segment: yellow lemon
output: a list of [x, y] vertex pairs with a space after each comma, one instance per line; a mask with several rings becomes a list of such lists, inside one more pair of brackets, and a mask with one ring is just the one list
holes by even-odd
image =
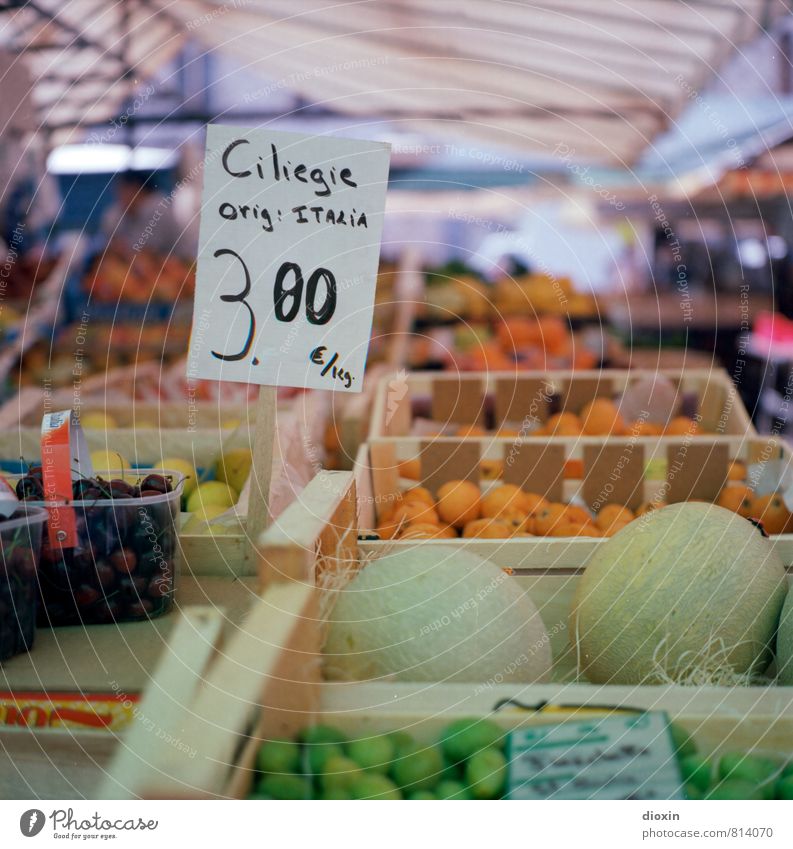
[[110, 414], [100, 411], [91, 411], [93, 412], [83, 413], [80, 417], [80, 424], [85, 429], [105, 430], [114, 429], [118, 427], [116, 420]]
[[227, 483], [238, 492], [242, 490], [250, 472], [252, 461], [252, 452], [248, 449], [241, 448], [227, 451], [217, 460], [215, 468], [215, 476], [217, 480]]
[[221, 506], [225, 509], [233, 505], [237, 499], [237, 494], [228, 484], [218, 481], [201, 482], [187, 500], [187, 512], [195, 512], [204, 507], [211, 506]]
[[186, 460], [179, 458], [169, 457], [164, 459], [155, 466], [155, 468], [175, 471], [184, 475], [185, 479], [184, 487], [182, 492], [183, 496], [188, 497], [196, 488], [198, 481], [198, 477], [195, 468]]

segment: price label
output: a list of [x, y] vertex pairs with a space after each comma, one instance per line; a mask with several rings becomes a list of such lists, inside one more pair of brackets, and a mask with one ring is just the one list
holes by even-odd
[[613, 716], [587, 721], [528, 727], [511, 733], [508, 799], [559, 799], [572, 800], [595, 799], [684, 799], [681, 777], [667, 719], [664, 713], [649, 712], [627, 716]]
[[370, 334], [389, 165], [389, 146], [382, 143], [215, 125], [208, 126], [193, 325], [187, 367], [187, 377], [240, 382], [361, 392]]

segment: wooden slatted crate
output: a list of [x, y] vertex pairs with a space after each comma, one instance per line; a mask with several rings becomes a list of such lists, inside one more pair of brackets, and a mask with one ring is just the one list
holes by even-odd
[[[728, 481], [730, 465], [736, 460], [757, 471], [772, 462], [793, 463], [793, 453], [784, 441], [769, 437], [749, 436], [737, 443], [730, 437], [704, 437], [686, 440], [645, 437], [568, 437], [484, 446], [480, 440], [450, 439], [426, 447], [419, 481], [400, 479], [400, 465], [393, 442], [375, 442], [360, 449], [355, 471], [358, 496], [358, 519], [361, 529], [375, 529], [406, 488], [421, 484], [433, 493], [448, 480], [470, 480], [480, 483], [484, 491], [498, 483], [482, 480], [483, 461], [500, 462], [504, 469], [503, 482], [512, 483], [556, 501], [575, 501], [595, 511], [607, 503], [619, 503], [634, 509], [653, 500], [670, 503], [694, 499], [714, 501]], [[502, 564], [514, 569], [531, 568], [539, 561], [547, 568], [564, 569], [579, 566], [606, 540], [593, 537], [550, 537], [538, 536], [488, 540], [479, 539], [425, 540], [428, 545], [452, 544], [486, 557], [496, 550]], [[793, 567], [793, 532], [774, 535], [772, 540], [785, 564]], [[391, 539], [361, 543], [367, 554], [403, 548], [413, 543]], [[576, 462], [581, 472], [574, 479], [565, 475], [571, 461]]]
[[[495, 372], [464, 374], [433, 372], [403, 372], [382, 378], [376, 395], [368, 441], [372, 444], [382, 442], [395, 444], [399, 460], [419, 456], [422, 438], [417, 431], [434, 434], [433, 439], [445, 439], [448, 426], [483, 426], [494, 432], [506, 426], [522, 430], [525, 439], [532, 439], [531, 430], [536, 424], [545, 422], [552, 413], [560, 409], [578, 413], [584, 405], [596, 398], [616, 398], [631, 384], [644, 378], [665, 377], [678, 389], [674, 414], [698, 415], [701, 433], [735, 438], [737, 444], [743, 436], [756, 434], [747, 411], [726, 372], [720, 369], [650, 370], [603, 370]], [[486, 444], [511, 438], [489, 435], [475, 438]], [[445, 425], [447, 430], [437, 435]]]

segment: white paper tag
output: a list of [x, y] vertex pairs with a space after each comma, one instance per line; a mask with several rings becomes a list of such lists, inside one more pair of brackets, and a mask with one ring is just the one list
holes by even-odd
[[193, 324], [187, 368], [187, 377], [270, 385], [302, 387], [361, 392], [372, 320], [389, 163], [389, 144], [216, 125], [208, 127]]
[[658, 711], [627, 716], [611, 716], [583, 722], [571, 722], [522, 728], [510, 734], [508, 799], [562, 799], [573, 800], [598, 799], [684, 799], [680, 772], [666, 716]]

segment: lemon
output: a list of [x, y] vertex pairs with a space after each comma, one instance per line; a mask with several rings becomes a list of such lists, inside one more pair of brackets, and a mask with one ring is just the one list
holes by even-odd
[[238, 492], [242, 490], [247, 480], [252, 464], [252, 452], [248, 449], [241, 448], [225, 451], [217, 461], [215, 468], [215, 476], [218, 481], [227, 483]]
[[125, 472], [129, 472], [131, 468], [131, 464], [129, 460], [118, 452], [110, 450], [96, 450], [91, 452], [90, 456], [92, 465], [95, 473], [123, 470]]
[[187, 512], [195, 512], [203, 507], [216, 505], [226, 508], [230, 507], [236, 502], [237, 496], [235, 492], [228, 484], [218, 481], [208, 481], [198, 485], [188, 499], [187, 504]]
[[94, 411], [85, 413], [80, 416], [80, 424], [85, 429], [107, 430], [114, 429], [118, 427], [116, 420], [111, 415], [101, 411]]
[[229, 509], [218, 505], [207, 505], [192, 514], [182, 527], [182, 533], [192, 535], [245, 535], [245, 527], [241, 518], [236, 514], [220, 522], [212, 522]]
[[182, 492], [183, 496], [188, 497], [196, 489], [198, 478], [195, 468], [186, 460], [179, 458], [169, 457], [164, 459], [155, 466], [155, 468], [175, 471], [184, 475], [185, 479], [184, 487]]

